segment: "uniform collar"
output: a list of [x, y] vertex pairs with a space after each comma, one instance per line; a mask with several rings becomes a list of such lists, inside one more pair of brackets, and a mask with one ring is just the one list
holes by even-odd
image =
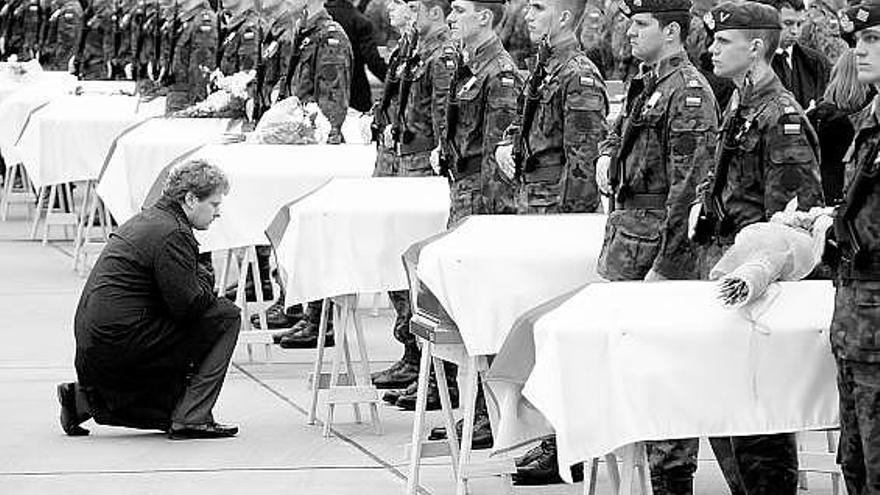
[[741, 103], [748, 106], [752, 105], [757, 102], [766, 99], [768, 96], [780, 93], [785, 89], [775, 72], [771, 69], [759, 80], [753, 82], [753, 87], [747, 99], [743, 99]]
[[181, 20], [188, 21], [192, 19], [197, 15], [211, 8], [208, 4], [204, 2], [200, 2], [193, 7], [189, 10], [185, 12], [181, 15]]
[[657, 79], [658, 83], [679, 70], [687, 64], [689, 59], [685, 51], [681, 50], [658, 61], [655, 66], [643, 66], [643, 72], [651, 72]]
[[497, 36], [491, 36], [488, 40], [474, 49], [467, 63], [474, 75], [477, 76], [483, 72], [501, 55], [504, 50], [503, 46], [500, 40]]
[[576, 37], [573, 36], [563, 41], [552, 49], [548, 66], [552, 69], [566, 63], [581, 49], [579, 41]]
[[328, 12], [325, 8], [321, 8], [321, 9], [314, 13], [310, 14], [309, 18], [305, 22], [303, 26], [303, 30], [306, 31], [314, 29], [320, 23], [332, 20], [332, 19]]
[[449, 38], [449, 30], [444, 26], [425, 38], [419, 43], [419, 53], [423, 54], [432, 53], [446, 43]]

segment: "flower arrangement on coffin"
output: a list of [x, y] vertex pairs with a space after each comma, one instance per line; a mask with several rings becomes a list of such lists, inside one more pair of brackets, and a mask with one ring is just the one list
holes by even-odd
[[710, 271], [709, 280], [717, 280], [718, 297], [721, 305], [732, 308], [741, 308], [759, 299], [773, 282], [801, 280], [813, 271], [822, 259], [827, 231], [832, 225], [831, 209], [825, 208], [815, 208], [807, 212], [795, 211], [791, 207], [782, 212], [775, 214], [770, 222], [755, 223], [746, 227], [736, 236], [734, 244]]
[[170, 117], [185, 118], [245, 118], [247, 102], [251, 98], [250, 87], [255, 78], [255, 70], [237, 72], [229, 76], [225, 76], [218, 70], [210, 74], [210, 80], [209, 84], [210, 92], [206, 99], [179, 111], [172, 113]]
[[247, 142], [258, 144], [323, 144], [327, 142], [332, 126], [315, 102], [304, 104], [295, 96], [278, 102], [265, 112], [253, 132], [248, 135]]
[[19, 83], [26, 83], [34, 80], [43, 70], [36, 58], [26, 62], [19, 62], [17, 55], [12, 54], [8, 58], [6, 64], [3, 65], [0, 71], [0, 77]]

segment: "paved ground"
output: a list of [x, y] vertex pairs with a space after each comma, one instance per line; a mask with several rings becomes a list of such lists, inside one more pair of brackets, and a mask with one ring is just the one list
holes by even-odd
[[[249, 362], [240, 350], [215, 412], [219, 420], [238, 423], [243, 430], [236, 439], [207, 441], [169, 442], [163, 435], [85, 424], [93, 432], [89, 438], [68, 438], [58, 428], [54, 384], [74, 378], [72, 316], [84, 280], [71, 269], [70, 242], [56, 241], [46, 246], [28, 240], [24, 208], [18, 207], [8, 222], [0, 224], [0, 394], [4, 431], [0, 439], [0, 494], [201, 494], [275, 493], [320, 494], [402, 493], [405, 485], [404, 445], [409, 441], [411, 415], [383, 405], [380, 411], [385, 433], [377, 437], [368, 426], [352, 424], [350, 410], [342, 409], [332, 438], [324, 439], [318, 427], [305, 425], [307, 398], [304, 378], [311, 367], [311, 352], [275, 350], [269, 363], [259, 348], [255, 354], [260, 362]], [[366, 318], [367, 333], [375, 369], [395, 360], [399, 351], [390, 337], [390, 313], [386, 309]], [[699, 494], [727, 494], [709, 448], [703, 448], [696, 484]], [[423, 472], [423, 494], [453, 494], [449, 462], [434, 460]], [[581, 485], [515, 489], [516, 494], [581, 494]], [[472, 494], [506, 493], [497, 478], [473, 483]], [[831, 494], [828, 476], [810, 476], [810, 493]], [[609, 493], [607, 479], [601, 468], [599, 493]], [[440, 424], [440, 418], [432, 415], [431, 424]], [[821, 437], [811, 436], [811, 443], [821, 442]]]

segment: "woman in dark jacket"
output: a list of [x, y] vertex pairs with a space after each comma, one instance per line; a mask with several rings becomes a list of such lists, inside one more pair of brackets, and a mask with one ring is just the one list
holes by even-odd
[[854, 137], [855, 131], [850, 117], [869, 104], [875, 91], [869, 86], [858, 82], [855, 56], [852, 50], [847, 50], [840, 57], [832, 70], [831, 79], [822, 99], [812, 108], [807, 110], [807, 115], [816, 131], [820, 142], [820, 170], [826, 204], [831, 205], [839, 203], [842, 199], [845, 166], [844, 157]]
[[221, 388], [237, 339], [240, 323], [239, 310], [233, 303], [215, 296], [212, 270], [198, 262], [199, 248], [192, 229], [205, 230], [219, 214], [219, 206], [229, 185], [220, 170], [204, 162], [194, 161], [182, 165], [170, 173], [160, 200], [125, 223], [112, 235], [96, 263], [85, 286], [75, 315], [76, 367], [78, 382], [58, 385], [58, 394], [61, 405], [61, 426], [68, 435], [77, 436], [89, 434], [79, 425], [91, 417], [99, 424], [168, 431], [171, 438], [209, 438], [231, 436], [237, 433], [237, 427], [218, 425], [210, 414]]

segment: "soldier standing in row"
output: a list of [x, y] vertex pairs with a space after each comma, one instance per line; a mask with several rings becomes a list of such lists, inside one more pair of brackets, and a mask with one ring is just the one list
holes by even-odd
[[24, 14], [28, 2], [25, 0], [7, 0], [7, 4], [0, 11], [0, 15], [3, 19], [4, 27], [2, 32], [0, 32], [0, 48], [6, 57], [15, 54], [21, 56], [23, 45], [24, 32], [22, 30]]
[[26, 0], [22, 14], [22, 46], [19, 55], [20, 60], [29, 60], [39, 58], [41, 47], [41, 36], [44, 17], [44, 11], [48, 9], [42, 5], [40, 0]]
[[[597, 163], [597, 180], [603, 192], [612, 192], [612, 210], [608, 217], [604, 242], [598, 262], [598, 272], [610, 281], [640, 280], [697, 279], [696, 254], [688, 238], [688, 212], [695, 199], [696, 186], [712, 165], [718, 129], [717, 105], [709, 83], [690, 62], [683, 46], [690, 27], [691, 0], [626, 0], [620, 8], [632, 21], [627, 33], [635, 57], [642, 61], [641, 74], [630, 82], [624, 111], [600, 147], [601, 156]], [[699, 443], [697, 439], [671, 440], [647, 443], [653, 490], [658, 495], [692, 493]]]
[[[413, 30], [403, 32], [399, 49], [393, 57], [397, 58], [396, 79], [397, 97], [389, 110], [391, 123], [385, 126], [382, 138], [386, 152], [394, 155], [390, 168], [380, 169], [377, 162], [376, 176], [423, 177], [435, 175], [429, 158], [446, 130], [449, 85], [457, 70], [458, 54], [451, 40], [446, 20], [451, 8], [447, 0], [411, 0], [401, 10], [409, 11]], [[392, 334], [404, 347], [403, 357], [387, 369], [373, 374], [372, 383], [379, 389], [409, 389], [397, 394], [392, 393], [385, 399], [406, 410], [414, 410], [421, 353], [414, 336], [409, 330], [409, 323], [412, 313], [409, 290], [388, 292], [397, 316]], [[435, 378], [431, 379], [428, 391], [428, 409], [439, 409], [440, 401]], [[452, 399], [457, 402], [457, 388], [450, 384]]]
[[240, 71], [255, 70], [258, 58], [258, 45], [262, 43], [262, 33], [259, 26], [259, 16], [252, 3], [241, 0], [225, 0], [224, 7], [227, 11], [223, 13], [229, 16], [228, 22], [224, 25], [218, 57], [220, 70], [226, 75], [230, 75]]
[[167, 63], [164, 81], [169, 87], [166, 102], [166, 112], [178, 111], [205, 99], [207, 95], [207, 87], [210, 73], [214, 70], [216, 62], [217, 36], [217, 23], [216, 14], [205, 0], [188, 0], [180, 4], [179, 16], [171, 23], [174, 28], [166, 56]]
[[[606, 120], [609, 104], [604, 82], [598, 69], [581, 49], [576, 32], [578, 22], [583, 13], [584, 3], [578, 0], [530, 0], [524, 15], [531, 40], [538, 48], [536, 61], [529, 77], [516, 123], [508, 129], [506, 141], [495, 151], [498, 164], [507, 176], [518, 183], [517, 209], [520, 214], [591, 213], [601, 210], [600, 196], [596, 184], [595, 161], [598, 154], [598, 144], [606, 135]], [[555, 437], [550, 437], [517, 461], [517, 473], [513, 479], [519, 485], [540, 485], [563, 482], [558, 473]], [[582, 463], [573, 467], [573, 476], [576, 482], [583, 478]]]
[[[835, 235], [842, 255], [838, 268], [834, 314], [831, 327], [831, 345], [837, 363], [840, 404], [841, 435], [838, 457], [849, 495], [880, 493], [880, 432], [877, 426], [880, 415], [880, 350], [877, 345], [880, 340], [880, 232], [880, 131], [880, 95], [856, 117], [857, 133], [848, 157], [846, 168], [847, 183], [844, 202], [835, 212]], [[880, 84], [880, 1], [870, 0], [846, 10], [841, 22], [843, 31], [856, 37], [855, 55], [858, 59], [858, 80], [864, 84]]]
[[[782, 211], [792, 199], [796, 199], [800, 210], [823, 204], [818, 163], [818, 140], [800, 105], [775, 74], [770, 64], [778, 45], [782, 26], [778, 11], [769, 6], [753, 2], [725, 2], [712, 10], [706, 18], [707, 26], [715, 32], [711, 51], [715, 75], [734, 81], [736, 88], [725, 114], [712, 176], [701, 186], [703, 215], [694, 228], [695, 240], [701, 244], [699, 268], [703, 278], [707, 278], [710, 270], [732, 244], [737, 233], [752, 223], [768, 221], [774, 213]], [[794, 495], [797, 491], [798, 464], [796, 438], [794, 433], [709, 439], [733, 494]]]
[[77, 48], [73, 72], [83, 80], [99, 80], [108, 78], [108, 68], [111, 63], [112, 56], [110, 52], [105, 51], [108, 47], [105, 40], [112, 36], [113, 24], [112, 18], [114, 5], [112, 0], [96, 0], [86, 8], [83, 17], [83, 25]]
[[[330, 17], [321, 0], [292, 0], [289, 5], [296, 19], [292, 47], [285, 76], [280, 82], [279, 99], [294, 95], [304, 102], [316, 102], [331, 124], [330, 145], [344, 142], [341, 129], [347, 113], [352, 62], [352, 50], [350, 42], [342, 27]], [[304, 315], [278, 342], [284, 348], [313, 348], [317, 346], [318, 328], [321, 317], [322, 301], [311, 301]], [[334, 342], [332, 328], [328, 325], [326, 342], [329, 346]]]
[[43, 55], [45, 59], [45, 67], [49, 70], [64, 71], [68, 70], [70, 60], [75, 57], [77, 43], [82, 29], [83, 15], [83, 10], [79, 0], [60, 0], [48, 19], [47, 26], [44, 32], [46, 33], [43, 51]]

